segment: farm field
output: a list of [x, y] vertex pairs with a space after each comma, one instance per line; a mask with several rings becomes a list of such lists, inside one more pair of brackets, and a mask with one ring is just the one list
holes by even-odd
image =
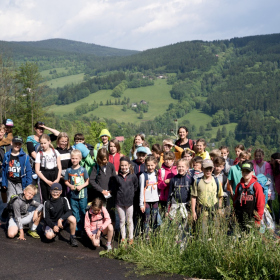
[[[166, 80], [161, 80], [155, 80], [154, 86], [143, 87], [134, 89], [127, 89], [122, 96], [121, 99], [122, 101], [124, 97], [130, 98], [130, 103], [139, 102], [143, 99], [149, 103], [149, 109], [147, 113], [144, 113], [143, 119], [138, 119], [139, 114], [129, 109], [125, 112], [122, 111], [123, 105], [108, 105], [100, 106], [95, 110], [87, 113], [86, 115], [88, 116], [92, 115], [105, 118], [111, 118], [115, 119], [119, 122], [132, 122], [138, 124], [143, 121], [152, 120], [157, 116], [164, 113], [168, 107], [169, 104], [173, 102], [176, 103], [177, 101], [171, 98], [170, 91], [172, 87], [171, 85], [167, 85]], [[56, 105], [50, 106], [48, 112], [53, 112], [58, 115], [66, 114], [70, 112], [74, 112], [75, 108], [79, 105], [84, 104], [91, 104], [95, 101], [99, 104], [101, 100], [104, 104], [111, 99], [113, 103], [115, 100], [115, 98], [111, 96], [112, 90], [102, 90], [91, 94], [87, 97], [76, 102], [68, 105], [62, 105], [58, 106]]]

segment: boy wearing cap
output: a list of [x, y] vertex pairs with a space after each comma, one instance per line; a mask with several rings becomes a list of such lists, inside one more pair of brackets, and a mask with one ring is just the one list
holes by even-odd
[[10, 119], [6, 119], [3, 122], [4, 127], [5, 125], [5, 132], [4, 136], [1, 140], [0, 142], [0, 146], [6, 146], [11, 144], [13, 137], [12, 129], [14, 126], [13, 121]]
[[134, 172], [137, 176], [138, 179], [139, 177], [142, 173], [146, 171], [145, 161], [147, 154], [147, 150], [146, 148], [142, 146], [137, 149], [137, 154], [136, 152], [137, 158], [132, 161], [132, 164], [134, 168]]
[[45, 230], [45, 235], [47, 239], [53, 239], [66, 225], [68, 222], [70, 225], [70, 245], [77, 248], [78, 244], [75, 238], [76, 224], [76, 220], [72, 213], [70, 205], [68, 199], [65, 197], [61, 197], [62, 191], [62, 186], [58, 183], [54, 183], [50, 188], [50, 192], [51, 196], [50, 200], [45, 201], [43, 211], [43, 213], [46, 225]]
[[241, 166], [242, 177], [240, 183], [236, 187], [235, 196], [234, 194], [233, 204], [235, 211], [236, 216], [242, 230], [246, 230], [246, 224], [254, 221], [256, 225], [260, 225], [264, 211], [265, 203], [265, 198], [262, 186], [257, 182], [257, 178], [254, 174], [254, 167], [252, 162], [248, 161], [244, 161]]
[[32, 170], [30, 165], [29, 156], [24, 152], [22, 148], [23, 140], [21, 136], [15, 136], [12, 141], [12, 149], [5, 154], [2, 167], [2, 188], [7, 189], [7, 200], [9, 201], [12, 195], [18, 194], [22, 193], [25, 188], [32, 183]]
[[[212, 213], [217, 208], [221, 209], [223, 201], [223, 191], [221, 183], [211, 175], [214, 169], [213, 161], [209, 159], [205, 159], [202, 163], [202, 170], [204, 175], [201, 179], [199, 178], [195, 180], [193, 185], [191, 189], [191, 203], [192, 213], [194, 221], [198, 220], [198, 216], [203, 212], [205, 212], [208, 214]], [[197, 207], [197, 213], [196, 210], [196, 205]]]

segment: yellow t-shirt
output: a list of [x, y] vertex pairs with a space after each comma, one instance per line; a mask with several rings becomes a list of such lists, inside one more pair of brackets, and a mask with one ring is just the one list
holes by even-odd
[[[213, 207], [217, 202], [218, 204], [217, 191], [217, 185], [215, 180], [213, 176], [212, 175], [212, 179], [210, 183], [205, 182], [204, 177], [200, 180], [198, 186], [196, 179], [191, 189], [191, 195], [197, 198], [198, 202], [202, 205], [208, 207]], [[219, 181], [219, 185], [218, 198], [223, 197], [223, 191], [221, 183]]]
[[200, 153], [196, 153], [195, 156], [199, 156], [202, 157], [203, 160], [207, 159], [211, 159], [210, 158], [208, 151], [207, 151]]

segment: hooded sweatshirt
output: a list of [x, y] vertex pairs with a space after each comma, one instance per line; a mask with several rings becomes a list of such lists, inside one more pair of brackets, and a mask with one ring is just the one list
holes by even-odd
[[[103, 147], [103, 143], [101, 137], [104, 136], [108, 136], [108, 143], [109, 145], [110, 138], [111, 140], [111, 135], [109, 131], [106, 129], [102, 129], [99, 136], [100, 142], [95, 145], [94, 150], [94, 157], [96, 161], [96, 159], [98, 150]], [[107, 147], [106, 147], [108, 151], [108, 146], [108, 144]]]
[[170, 167], [167, 167], [163, 162], [161, 169], [159, 169], [158, 174], [158, 188], [160, 191], [160, 195], [159, 200], [162, 201], [167, 201], [169, 192], [169, 184], [166, 184], [165, 181], [166, 179], [170, 179], [174, 177], [178, 172], [177, 171], [177, 167], [174, 165]]
[[[235, 209], [237, 217], [243, 221], [243, 216], [246, 212], [249, 218], [254, 218], [256, 223], [260, 224], [264, 211], [265, 203], [265, 198], [262, 187], [257, 181], [257, 177], [253, 175], [250, 181], [246, 187], [243, 177], [240, 182], [237, 186], [233, 201], [233, 205]], [[250, 192], [250, 186], [253, 185], [253, 193]]]

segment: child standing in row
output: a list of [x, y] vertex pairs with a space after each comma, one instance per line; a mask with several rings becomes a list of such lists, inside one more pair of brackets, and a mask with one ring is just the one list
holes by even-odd
[[77, 231], [82, 231], [84, 223], [84, 219], [86, 211], [87, 203], [87, 187], [89, 183], [89, 177], [87, 172], [85, 168], [80, 166], [79, 163], [82, 159], [82, 155], [80, 151], [76, 149], [71, 152], [71, 157], [72, 167], [67, 169], [64, 177], [66, 186], [71, 190], [70, 198], [70, 202], [73, 214], [75, 216], [77, 224]]
[[169, 151], [170, 152], [165, 152], [163, 156], [164, 160], [164, 163], [163, 163], [161, 168], [158, 172], [158, 188], [160, 191], [160, 195], [159, 200], [161, 205], [164, 209], [162, 210], [165, 210], [167, 206], [167, 203], [169, 191], [169, 185], [171, 178], [175, 176], [177, 173], [177, 169], [176, 165], [174, 165], [175, 158], [175, 154], [173, 152]]
[[229, 171], [232, 165], [233, 167], [234, 163], [234, 160], [229, 158], [229, 148], [225, 146], [222, 146], [220, 147], [221, 155], [225, 160], [225, 165], [224, 172], [227, 177], [228, 175]]
[[201, 138], [197, 140], [195, 146], [196, 153], [195, 156], [199, 156], [202, 157], [203, 160], [207, 159], [211, 159], [210, 158], [208, 151], [205, 150], [206, 146], [206, 140]]
[[147, 170], [147, 172], [142, 173], [139, 178], [140, 194], [140, 209], [144, 216], [144, 229], [147, 234], [151, 223], [153, 228], [156, 228], [157, 223], [158, 207], [159, 196], [157, 182], [157, 175], [155, 169], [157, 165], [157, 159], [153, 156], [147, 156], [145, 163]]
[[118, 140], [117, 139], [113, 139], [109, 141], [109, 162], [113, 164], [115, 168], [116, 174], [118, 173], [120, 164], [120, 158], [124, 156], [120, 153], [120, 145]]
[[32, 171], [28, 155], [24, 152], [22, 148], [23, 140], [21, 136], [15, 136], [12, 141], [12, 149], [5, 154], [2, 167], [2, 186], [3, 190], [7, 190], [7, 201], [9, 201], [12, 195], [21, 194], [25, 188], [32, 183]]
[[35, 163], [35, 169], [36, 173], [40, 179], [40, 183], [41, 199], [44, 202], [50, 198], [50, 188], [54, 183], [58, 183], [60, 181], [61, 173], [61, 166], [60, 155], [58, 151], [53, 148], [50, 138], [47, 134], [43, 134], [40, 138], [40, 142], [41, 150], [37, 153]]
[[126, 157], [122, 157], [120, 160], [120, 170], [119, 174], [111, 178], [110, 183], [110, 189], [112, 193], [115, 198], [116, 207], [120, 218], [120, 229], [121, 233], [122, 241], [125, 241], [126, 237], [126, 230], [125, 223], [127, 223], [129, 234], [129, 243], [132, 244], [133, 242], [133, 232], [134, 228], [133, 221], [133, 202], [135, 194], [138, 188], [138, 181], [137, 176], [133, 173], [133, 169], [130, 160]]

